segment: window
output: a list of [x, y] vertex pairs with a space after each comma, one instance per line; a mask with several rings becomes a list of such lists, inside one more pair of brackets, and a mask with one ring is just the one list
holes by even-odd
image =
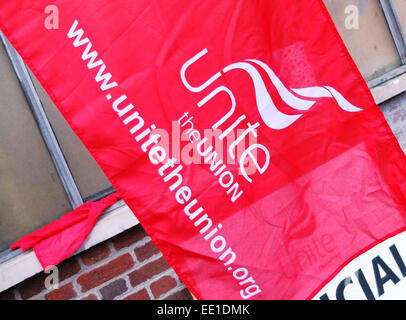
[[68, 124], [34, 76], [30, 72], [30, 75], [33, 80], [35, 88], [43, 105], [45, 113], [51, 125], [68, 164], [76, 184], [84, 201], [93, 198], [96, 192], [111, 193], [111, 185], [97, 164], [72, 130]]
[[22, 92], [5, 50], [1, 47], [0, 52], [0, 104], [2, 112], [0, 119], [0, 205], [1, 209], [0, 230], [0, 251], [5, 249], [20, 236], [40, 228], [54, 218], [56, 213], [62, 214], [71, 210], [71, 205], [66, 195], [51, 158], [45, 146], [38, 128]]
[[66, 122], [38, 82], [25, 66], [21, 59], [5, 38], [2, 36], [3, 45], [0, 44], [0, 105], [3, 109], [0, 122], [0, 252], [5, 250], [23, 235], [40, 228], [89, 199], [98, 199], [114, 191], [104, 174]]
[[404, 0], [392, 0], [393, 6], [398, 15], [398, 19], [402, 29], [403, 35], [406, 35], [406, 1]]
[[[406, 56], [406, 47], [402, 27], [404, 30], [405, 25], [402, 26], [401, 21], [406, 25], [406, 1], [402, 0], [370, 0], [364, 1], [342, 0], [324, 0], [337, 28], [349, 51], [368, 84], [373, 87], [393, 77], [405, 72]], [[348, 21], [355, 12], [351, 9], [355, 7], [359, 20], [357, 25], [353, 24], [348, 25]]]

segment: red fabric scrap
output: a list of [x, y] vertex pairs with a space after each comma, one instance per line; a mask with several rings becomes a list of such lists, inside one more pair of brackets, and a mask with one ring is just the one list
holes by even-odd
[[14, 249], [21, 248], [24, 252], [32, 247], [40, 263], [44, 270], [56, 265], [70, 256], [81, 246], [86, 239], [96, 223], [99, 216], [105, 209], [117, 202], [120, 198], [117, 193], [114, 193], [96, 202], [92, 201], [87, 202], [78, 207], [74, 210], [64, 215], [59, 219], [37, 230], [30, 234], [26, 235], [20, 239], [9, 248]]

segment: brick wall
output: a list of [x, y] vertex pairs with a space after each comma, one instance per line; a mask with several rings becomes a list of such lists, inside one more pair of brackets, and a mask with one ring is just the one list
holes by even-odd
[[109, 300], [113, 299], [124, 300], [166, 299], [181, 300], [192, 299], [190, 294], [171, 268], [140, 225], [139, 225], [121, 234], [61, 263], [58, 267], [59, 273], [59, 288], [51, 290], [45, 289], [45, 280], [51, 274], [40, 273], [5, 291], [0, 294], [0, 300], [23, 299], [38, 299], [55, 300], [76, 299]]

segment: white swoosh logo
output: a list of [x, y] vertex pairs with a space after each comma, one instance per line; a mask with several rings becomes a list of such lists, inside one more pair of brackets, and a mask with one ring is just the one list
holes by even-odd
[[250, 76], [254, 85], [257, 106], [262, 119], [267, 126], [273, 129], [278, 130], [283, 129], [289, 126], [299, 119], [304, 114], [292, 115], [288, 115], [281, 112], [277, 109], [271, 97], [259, 72], [250, 62], [262, 68], [267, 74], [284, 102], [292, 108], [299, 111], [308, 111], [318, 100], [306, 100], [301, 98], [313, 99], [328, 98], [333, 98], [340, 108], [348, 112], [358, 112], [362, 110], [352, 104], [347, 100], [336, 90], [329, 86], [312, 87], [297, 89], [290, 89], [286, 88], [270, 67], [261, 61], [253, 59], [247, 59], [246, 62], [239, 62], [231, 64], [223, 69], [225, 73], [231, 70], [241, 69], [247, 72]]

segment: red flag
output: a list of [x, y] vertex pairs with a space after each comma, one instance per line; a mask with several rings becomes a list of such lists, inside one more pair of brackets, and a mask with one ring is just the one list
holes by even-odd
[[50, 267], [55, 266], [72, 255], [83, 243], [86, 239], [95, 225], [100, 214], [107, 208], [112, 205], [120, 199], [116, 192], [96, 202], [89, 201], [81, 205], [71, 212], [65, 214], [59, 219], [54, 221], [40, 229], [23, 237], [11, 246], [11, 249], [15, 249], [20, 248], [24, 251], [33, 248], [35, 254], [44, 270], [46, 270]]
[[[142, 0], [92, 1], [58, 0], [59, 29], [47, 29], [44, 24], [46, 1], [39, 0], [34, 2], [0, 1], [0, 27], [34, 73], [64, 116], [182, 280], [197, 298], [219, 299], [271, 299], [340, 298], [353, 292], [364, 298], [378, 298], [405, 284], [402, 265], [406, 251], [405, 242], [394, 242], [405, 228], [405, 162], [404, 155], [337, 32], [322, 0], [248, 1], [146, 1]], [[363, 265], [346, 274], [342, 274], [369, 249], [385, 245], [388, 256], [380, 260], [371, 255]], [[331, 279], [333, 288], [326, 286]]]

